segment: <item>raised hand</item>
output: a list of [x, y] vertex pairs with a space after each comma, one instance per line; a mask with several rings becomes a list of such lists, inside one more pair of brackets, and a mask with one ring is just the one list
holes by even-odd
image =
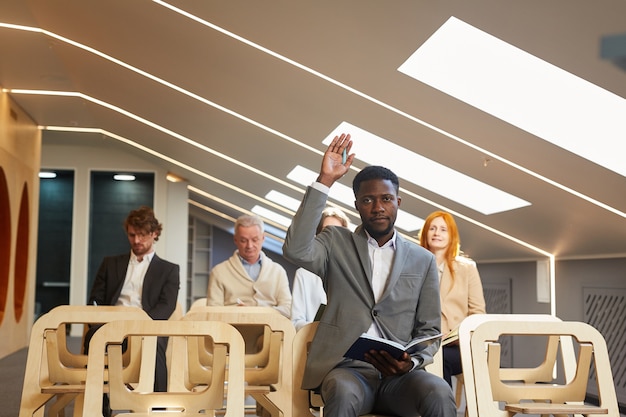
[[[355, 154], [349, 154], [352, 146], [352, 141], [349, 134], [341, 134], [340, 136], [336, 136], [330, 144], [323, 157], [321, 168], [317, 181], [329, 187], [337, 180], [347, 173], [354, 159]], [[345, 163], [343, 160], [343, 153], [345, 149], [347, 156]]]

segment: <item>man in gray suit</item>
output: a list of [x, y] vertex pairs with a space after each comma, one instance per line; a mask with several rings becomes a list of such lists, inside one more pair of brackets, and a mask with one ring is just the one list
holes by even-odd
[[365, 332], [405, 344], [416, 338], [440, 333], [440, 311], [437, 268], [432, 254], [418, 245], [404, 239], [395, 232], [394, 225], [401, 199], [398, 195], [399, 181], [394, 173], [383, 167], [367, 167], [354, 177], [355, 206], [363, 223], [353, 232], [341, 227], [328, 227], [316, 236], [315, 229], [326, 203], [328, 192], [333, 183], [346, 174], [354, 159], [354, 153], [342, 161], [342, 152], [349, 153], [352, 145], [350, 135], [343, 134], [334, 139], [325, 152], [317, 181], [309, 187], [288, 231], [283, 249], [285, 257], [321, 277], [328, 295], [328, 303], [309, 351], [302, 389], [320, 389], [325, 404], [324, 414], [329, 417], [352, 417], [373, 412], [399, 416], [452, 417], [456, 415], [455, 402], [449, 385], [441, 378], [424, 370], [424, 366], [431, 363], [439, 345], [439, 341], [413, 355], [405, 354], [397, 361], [384, 351], [370, 351], [365, 361], [346, 359], [343, 355], [354, 341]]

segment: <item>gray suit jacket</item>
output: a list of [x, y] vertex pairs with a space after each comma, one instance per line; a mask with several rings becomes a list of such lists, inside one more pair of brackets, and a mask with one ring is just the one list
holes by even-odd
[[[388, 283], [378, 303], [374, 301], [371, 283], [372, 274], [367, 247], [367, 236], [361, 225], [353, 233], [348, 228], [328, 227], [315, 237], [316, 228], [326, 203], [327, 195], [309, 187], [287, 233], [283, 249], [285, 258], [321, 277], [328, 296], [328, 303], [309, 352], [302, 388], [311, 389], [318, 387], [327, 373], [344, 359], [343, 355], [352, 343], [375, 322], [386, 338], [405, 343], [418, 336], [440, 333], [440, 309], [438, 272], [433, 254], [421, 247], [398, 236], [396, 251]], [[434, 343], [425, 350], [414, 355], [419, 361], [421, 367], [432, 362], [432, 357], [439, 347], [439, 343]]]

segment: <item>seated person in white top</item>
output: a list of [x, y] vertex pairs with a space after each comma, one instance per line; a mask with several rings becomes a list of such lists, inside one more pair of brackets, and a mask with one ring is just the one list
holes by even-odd
[[243, 215], [238, 218], [235, 223], [234, 240], [237, 249], [229, 259], [215, 266], [210, 273], [207, 298], [207, 306], [227, 306], [231, 305], [250, 306], [269, 306], [274, 308], [286, 317], [290, 317], [292, 299], [286, 272], [282, 266], [274, 262], [261, 251], [264, 239], [264, 224], [259, 216]]
[[[292, 300], [291, 319], [297, 331], [308, 323], [313, 321], [320, 306], [327, 303], [327, 297], [320, 277], [303, 268], [299, 268], [295, 273], [293, 285]], [[348, 227], [349, 220], [345, 213], [339, 209], [334, 207], [328, 207], [322, 211], [322, 215], [316, 231], [317, 235], [327, 226], [337, 226]]]

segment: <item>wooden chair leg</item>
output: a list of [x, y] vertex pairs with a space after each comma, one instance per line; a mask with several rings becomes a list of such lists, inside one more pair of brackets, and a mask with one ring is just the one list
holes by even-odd
[[[456, 380], [455, 393], [455, 401], [457, 410], [460, 410], [462, 405], [464, 392], [464, 378], [462, 373], [453, 376]], [[465, 407], [464, 415], [467, 417], [468, 413], [467, 407]]]

